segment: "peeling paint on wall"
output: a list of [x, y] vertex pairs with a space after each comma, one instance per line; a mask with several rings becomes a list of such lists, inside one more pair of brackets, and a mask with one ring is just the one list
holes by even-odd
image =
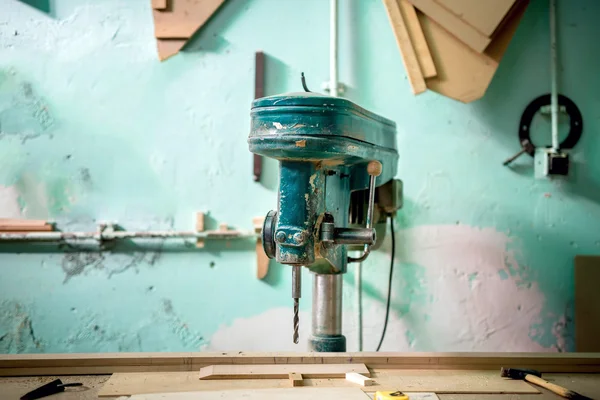
[[43, 135], [50, 135], [52, 138], [52, 129], [55, 124], [54, 118], [51, 114], [50, 107], [45, 99], [39, 96], [31, 83], [20, 76], [14, 68], [4, 70], [0, 69], [0, 140], [5, 136], [13, 135], [19, 137], [23, 144], [28, 140], [37, 138]]
[[30, 353], [43, 352], [44, 348], [44, 344], [37, 336], [35, 332], [31, 316], [27, 308], [22, 304], [16, 302], [6, 301], [0, 301], [0, 353]]
[[61, 265], [65, 274], [64, 283], [68, 283], [73, 278], [77, 276], [84, 275], [90, 271], [95, 269], [104, 271], [109, 279], [116, 274], [121, 274], [131, 269], [139, 272], [141, 265], [152, 266], [158, 261], [161, 255], [161, 251], [144, 252], [133, 251], [129, 253], [120, 253], [107, 255], [103, 252], [85, 251], [87, 252], [67, 252], [63, 255]]

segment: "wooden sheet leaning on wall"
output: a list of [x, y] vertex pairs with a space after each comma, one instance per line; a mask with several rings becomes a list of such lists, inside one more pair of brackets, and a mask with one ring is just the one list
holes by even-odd
[[438, 24], [422, 13], [418, 15], [437, 70], [437, 76], [426, 80], [427, 88], [464, 103], [468, 103], [483, 97], [515, 33], [529, 3], [529, 0], [521, 0], [518, 8], [489, 45], [483, 54], [473, 50], [445, 30]]
[[584, 256], [578, 255], [575, 259], [575, 341], [576, 351], [581, 352], [600, 352], [600, 256]]

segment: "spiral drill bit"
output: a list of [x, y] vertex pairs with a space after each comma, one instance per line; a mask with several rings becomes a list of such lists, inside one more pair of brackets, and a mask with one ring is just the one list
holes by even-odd
[[301, 296], [301, 266], [293, 266], [292, 273], [292, 297], [294, 301], [294, 307], [293, 330], [294, 330], [293, 337], [293, 342], [298, 345], [299, 339], [299, 300]]

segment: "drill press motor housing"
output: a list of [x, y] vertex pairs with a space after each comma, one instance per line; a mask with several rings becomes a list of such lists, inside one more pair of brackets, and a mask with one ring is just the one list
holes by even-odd
[[[396, 179], [398, 159], [395, 123], [362, 108], [346, 99], [326, 96], [310, 92], [301, 92], [260, 98], [253, 101], [251, 113], [251, 130], [248, 141], [250, 152], [279, 160], [280, 169], [277, 209], [267, 213], [262, 232], [264, 249], [267, 255], [279, 262], [293, 267], [293, 295], [295, 302], [295, 340], [297, 344], [297, 306], [300, 295], [300, 267], [306, 267], [314, 274], [311, 349], [315, 351], [346, 351], [345, 338], [341, 333], [342, 274], [346, 273], [348, 263], [363, 261], [372, 249], [378, 248], [384, 238], [387, 217], [395, 214], [402, 204], [402, 182]], [[347, 256], [349, 250], [362, 251], [361, 255], [355, 258]]]

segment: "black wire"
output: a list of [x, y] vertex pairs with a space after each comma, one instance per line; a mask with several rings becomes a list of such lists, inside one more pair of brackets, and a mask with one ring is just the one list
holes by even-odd
[[304, 74], [302, 71], [301, 75], [301, 79], [303, 88], [305, 91], [306, 92], [310, 92], [310, 91], [307, 86]]
[[384, 340], [387, 328], [389, 316], [390, 307], [391, 299], [391, 294], [393, 271], [394, 266], [395, 250], [395, 235], [394, 228], [393, 217], [390, 215], [391, 241], [391, 262], [389, 274], [388, 288], [386, 310], [385, 318], [382, 335], [376, 351], [379, 351], [381, 347]]

